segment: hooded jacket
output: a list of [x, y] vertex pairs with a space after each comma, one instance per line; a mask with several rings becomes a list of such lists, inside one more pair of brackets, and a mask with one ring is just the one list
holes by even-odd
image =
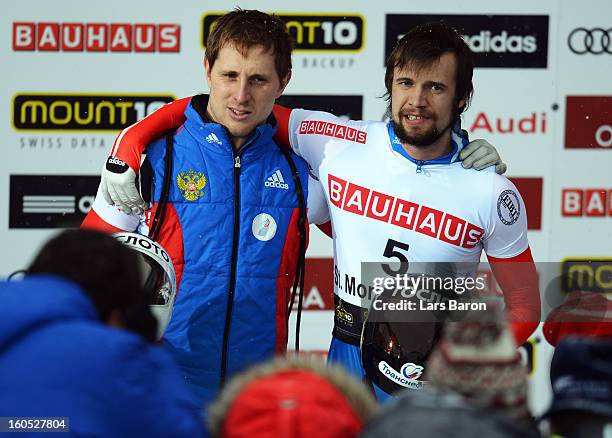
[[204, 436], [204, 427], [200, 407], [195, 404], [174, 363], [161, 348], [150, 344], [134, 333], [109, 327], [100, 321], [94, 304], [79, 287], [58, 277], [36, 275], [17, 282], [0, 282], [0, 411], [2, 416], [15, 417], [67, 417], [71, 435], [94, 437], [157, 437]]

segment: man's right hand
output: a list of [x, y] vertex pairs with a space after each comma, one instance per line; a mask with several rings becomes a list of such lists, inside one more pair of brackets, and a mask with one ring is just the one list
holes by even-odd
[[120, 159], [109, 156], [102, 170], [100, 188], [106, 202], [110, 205], [114, 205], [121, 209], [124, 213], [140, 215], [144, 212], [146, 205], [139, 192], [136, 186], [136, 174], [133, 169]]

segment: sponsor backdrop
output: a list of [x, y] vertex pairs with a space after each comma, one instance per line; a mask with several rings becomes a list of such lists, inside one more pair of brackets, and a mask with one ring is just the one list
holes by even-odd
[[[473, 138], [484, 137], [497, 146], [509, 167], [508, 173], [524, 197], [529, 217], [530, 242], [535, 259], [539, 262], [598, 259], [608, 271], [612, 234], [612, 90], [609, 74], [612, 69], [612, 32], [609, 21], [612, 5], [608, 0], [588, 0], [587, 4], [557, 0], [496, 3], [482, 0], [455, 2], [450, 0], [402, 5], [389, 1], [359, 4], [318, 0], [288, 3], [275, 0], [242, 1], [239, 6], [278, 12], [296, 38], [293, 77], [282, 100], [283, 104], [330, 111], [347, 118], [383, 119], [386, 107], [383, 82], [384, 60], [396, 40], [415, 24], [443, 18], [460, 29], [476, 56], [475, 91], [472, 105], [462, 122]], [[97, 187], [99, 171], [118, 131], [175, 98], [206, 91], [202, 63], [206, 42], [215, 18], [228, 9], [228, 3], [217, 0], [201, 3], [182, 0], [172, 3], [152, 0], [96, 2], [24, 0], [7, 4], [1, 17], [1, 131], [2, 145], [0, 205], [4, 214], [0, 215], [0, 276], [25, 266], [42, 241], [59, 228], [78, 225], [90, 207]], [[324, 351], [329, 343], [333, 311], [331, 241], [314, 229], [310, 245], [302, 342], [306, 350]], [[547, 365], [552, 351], [538, 332], [521, 351], [531, 368], [531, 404], [535, 413], [541, 412], [549, 400]]]

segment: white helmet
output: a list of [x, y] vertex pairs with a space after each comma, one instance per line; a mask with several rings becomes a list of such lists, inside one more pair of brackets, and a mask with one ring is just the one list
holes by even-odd
[[141, 261], [141, 267], [143, 275], [143, 287], [152, 295], [152, 300], [150, 308], [158, 323], [157, 338], [161, 339], [170, 320], [176, 295], [176, 278], [174, 268], [170, 257], [161, 245], [146, 236], [135, 233], [127, 232], [120, 232], [112, 235], [125, 245], [137, 251], [142, 254]]

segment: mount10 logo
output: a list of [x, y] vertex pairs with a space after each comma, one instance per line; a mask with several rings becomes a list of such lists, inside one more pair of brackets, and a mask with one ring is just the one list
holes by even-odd
[[166, 103], [173, 101], [175, 96], [167, 95], [71, 95], [49, 94], [17, 94], [13, 100], [13, 126], [19, 130], [69, 130], [73, 131], [96, 130], [119, 130], [136, 122]]
[[397, 41], [412, 28], [420, 24], [438, 21], [442, 21], [455, 28], [461, 33], [474, 54], [475, 67], [490, 68], [547, 68], [549, 17], [544, 15], [406, 15], [388, 14], [386, 18], [385, 61]]
[[[302, 15], [283, 13], [276, 13], [277, 16], [285, 22], [288, 30], [295, 39], [295, 50], [316, 51], [358, 51], [364, 46], [364, 29], [365, 21], [362, 16], [354, 14], [316, 14]], [[202, 46], [206, 47], [207, 40], [214, 26], [215, 20], [221, 17], [225, 13], [204, 14], [202, 25]]]

